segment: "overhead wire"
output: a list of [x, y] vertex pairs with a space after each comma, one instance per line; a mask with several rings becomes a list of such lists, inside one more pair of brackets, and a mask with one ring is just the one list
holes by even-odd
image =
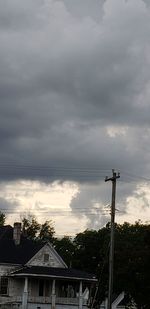
[[[81, 173], [79, 172], [86, 173], [99, 174], [105, 173], [105, 175], [107, 171], [109, 172], [113, 169], [109, 168], [104, 168], [97, 166], [90, 167], [88, 166], [74, 166], [46, 165], [40, 165], [22, 164], [6, 163], [0, 164], [0, 169], [10, 169], [25, 170], [29, 169], [35, 171], [45, 171], [50, 170], [62, 172], [76, 172]], [[144, 176], [135, 174], [128, 171], [127, 170], [125, 171], [121, 169], [116, 168], [115, 170], [121, 172], [122, 175], [125, 175], [132, 178], [142, 179], [148, 181], [150, 181], [150, 178], [148, 178]]]
[[[19, 170], [23, 170], [38, 171], [43, 172], [54, 171], [52, 172], [63, 174], [63, 175], [70, 172], [76, 173], [95, 174], [93, 175], [100, 174], [106, 174], [106, 171], [110, 171], [112, 169], [107, 168], [95, 167], [90, 167], [82, 166], [84, 167], [74, 166], [57, 166], [43, 165], [45, 166], [37, 165], [39, 166], [35, 165], [26, 164], [26, 165], [21, 164], [3, 163], [5, 164], [0, 164], [0, 169], [7, 171], [9, 169], [10, 172], [10, 169]], [[123, 171], [123, 173], [129, 176], [138, 177], [139, 179], [139, 176], [134, 175], [130, 173], [126, 172]], [[143, 177], [141, 177], [145, 179], [147, 178]]]
[[[40, 176], [41, 176], [43, 179], [44, 175], [47, 180], [47, 177], [52, 178], [64, 178], [83, 179], [92, 180], [96, 179], [103, 180], [108, 172], [112, 171], [111, 170], [110, 168], [102, 168], [98, 166], [88, 167], [90, 166], [69, 166], [43, 165], [45, 166], [39, 165], [40, 166], [28, 164], [0, 163], [0, 176], [18, 176], [19, 178], [20, 174], [22, 174], [22, 178], [27, 177], [32, 178]], [[120, 180], [122, 182], [142, 180], [150, 182], [150, 178], [145, 177], [141, 175], [137, 175], [133, 173], [119, 169], [114, 169], [120, 171], [122, 176]]]
[[[70, 211], [66, 212], [59, 212], [43, 211], [38, 211], [38, 214], [43, 214], [43, 216], [46, 215], [57, 216], [55, 215], [63, 216], [74, 215], [76, 214], [92, 216], [97, 216], [98, 214], [98, 213], [94, 213], [85, 211], [74, 212]], [[0, 211], [1, 211], [7, 214], [22, 214], [27, 213], [27, 210], [23, 211], [8, 211], [0, 209]], [[99, 213], [99, 217], [100, 216], [102, 215], [104, 216], [109, 214], [106, 212], [104, 213]], [[33, 209], [34, 212], [37, 210]]]
[[150, 180], [150, 178], [148, 178], [142, 175], [138, 175], [127, 171], [121, 170], [120, 169], [121, 174], [133, 179], [144, 180], [149, 182]]

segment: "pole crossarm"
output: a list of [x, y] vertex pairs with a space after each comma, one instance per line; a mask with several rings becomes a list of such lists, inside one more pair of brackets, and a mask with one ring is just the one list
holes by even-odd
[[113, 170], [112, 169], [113, 176], [109, 178], [106, 176], [105, 181], [105, 182], [112, 181], [116, 180], [116, 179], [120, 178], [120, 174], [119, 171], [116, 175], [116, 172]]

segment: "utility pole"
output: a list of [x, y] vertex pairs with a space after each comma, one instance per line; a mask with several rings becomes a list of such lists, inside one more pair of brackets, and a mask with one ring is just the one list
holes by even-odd
[[112, 309], [112, 302], [113, 284], [113, 274], [114, 256], [114, 235], [115, 217], [115, 207], [116, 189], [116, 181], [119, 177], [120, 179], [120, 173], [116, 173], [113, 169], [112, 172], [113, 174], [111, 178], [106, 177], [105, 180], [105, 182], [110, 181], [112, 182], [112, 193], [111, 210], [111, 227], [110, 244], [109, 261], [109, 283], [108, 296], [108, 300], [107, 309]]

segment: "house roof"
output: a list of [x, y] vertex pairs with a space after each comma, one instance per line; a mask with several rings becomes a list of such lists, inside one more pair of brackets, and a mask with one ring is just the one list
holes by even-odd
[[9, 225], [5, 225], [7, 226], [0, 226], [0, 241], [2, 238], [5, 239], [12, 238], [13, 232], [13, 228]]
[[[93, 281], [97, 281], [94, 275], [90, 274], [86, 272], [65, 267], [65, 268], [62, 267], [37, 266], [30, 264], [28, 264], [35, 255], [45, 246], [45, 243], [40, 243], [29, 239], [21, 235], [21, 240], [19, 245], [16, 245], [13, 239], [13, 227], [9, 226], [0, 227], [0, 263], [3, 264], [7, 263], [8, 264], [14, 264], [19, 265], [22, 267], [15, 271], [10, 274], [12, 276], [23, 277], [27, 276], [33, 277], [54, 278], [74, 280]], [[57, 258], [57, 252], [53, 249]], [[52, 249], [50, 245], [49, 243], [50, 248]]]
[[19, 245], [15, 245], [13, 238], [13, 228], [10, 225], [6, 226], [0, 227], [0, 263], [20, 264], [23, 265], [27, 263], [43, 246], [44, 244], [42, 243], [38, 243], [27, 238], [23, 236], [21, 236], [21, 241]]
[[31, 276], [42, 277], [54, 278], [57, 279], [57, 278], [61, 279], [80, 280], [82, 279], [84, 281], [97, 281], [94, 275], [86, 272], [70, 268], [61, 268], [37, 266], [32, 266], [30, 267], [26, 266], [10, 274], [13, 276], [22, 277], [28, 276], [27, 277]]

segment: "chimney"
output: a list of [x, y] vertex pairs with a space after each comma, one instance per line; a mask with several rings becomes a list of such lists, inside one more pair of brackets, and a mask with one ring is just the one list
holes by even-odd
[[21, 234], [21, 223], [17, 222], [15, 223], [14, 224], [13, 235], [13, 239], [15, 243], [15, 245], [19, 245], [20, 244]]

